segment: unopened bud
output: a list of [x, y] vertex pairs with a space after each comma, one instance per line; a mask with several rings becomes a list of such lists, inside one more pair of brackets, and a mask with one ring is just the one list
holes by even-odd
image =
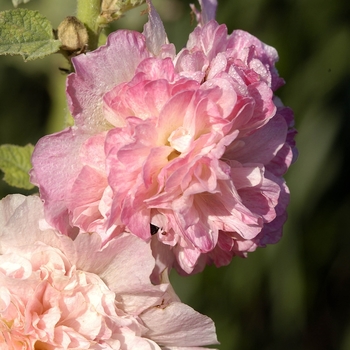
[[88, 39], [89, 39], [87, 30], [82, 22], [77, 19], [76, 17], [72, 16], [68, 16], [62, 21], [58, 27], [57, 31], [57, 35], [62, 44], [61, 49], [68, 51], [78, 51], [84, 49], [88, 43]]
[[127, 11], [144, 3], [146, 1], [144, 0], [102, 0], [101, 9], [101, 16], [107, 23], [119, 18], [123, 15], [123, 13]]

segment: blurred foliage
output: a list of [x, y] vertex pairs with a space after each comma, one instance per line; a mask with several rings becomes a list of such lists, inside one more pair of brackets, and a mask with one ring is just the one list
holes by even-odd
[[[299, 133], [297, 139], [300, 156], [286, 176], [291, 192], [289, 216], [281, 243], [251, 253], [247, 259], [235, 258], [229, 266], [218, 269], [210, 267], [202, 274], [185, 278], [172, 274], [172, 280], [181, 299], [201, 312], [213, 318], [216, 323], [221, 350], [247, 349], [274, 350], [321, 349], [350, 350], [350, 253], [350, 234], [347, 219], [350, 214], [350, 192], [346, 182], [350, 177], [350, 20], [350, 2], [339, 0], [219, 0], [217, 20], [227, 25], [230, 32], [236, 28], [245, 29], [278, 50], [281, 59], [276, 68], [288, 83], [277, 92], [285, 104], [293, 108]], [[66, 67], [64, 60], [54, 55], [43, 60], [25, 63], [16, 57], [0, 57], [0, 143], [35, 144], [40, 136], [61, 129], [67, 114], [64, 92], [65, 77], [58, 67]], [[189, 33], [195, 27], [188, 8], [189, 0], [153, 0], [164, 22], [170, 39], [179, 48], [185, 44]], [[43, 0], [34, 0], [22, 7], [38, 9], [51, 20], [55, 28], [66, 15], [74, 15], [74, 1], [70, 0], [48, 3]], [[139, 16], [143, 7], [132, 11], [113, 25], [113, 29], [126, 28], [141, 30], [147, 16]], [[1, 184], [1, 196], [19, 191]], [[0, 10], [10, 9], [12, 5], [10, 0], [1, 0]]]

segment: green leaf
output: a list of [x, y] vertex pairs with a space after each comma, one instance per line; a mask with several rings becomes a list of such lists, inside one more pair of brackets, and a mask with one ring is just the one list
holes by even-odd
[[16, 8], [19, 4], [23, 3], [27, 3], [31, 0], [12, 0], [14, 8], [15, 6]]
[[0, 169], [5, 173], [4, 179], [9, 185], [20, 188], [27, 189], [31, 189], [35, 186], [31, 184], [29, 180], [29, 171], [32, 167], [31, 162], [31, 157], [34, 147], [33, 145], [29, 144], [23, 147], [14, 145], [9, 145], [5, 144], [0, 146]]
[[52, 27], [49, 21], [43, 16], [39, 12], [25, 9], [15, 9], [12, 10], [0, 12], [0, 55], [10, 54], [15, 55], [20, 54], [25, 60], [31, 60], [43, 57], [58, 51], [61, 45], [60, 41], [55, 39], [54, 36]]

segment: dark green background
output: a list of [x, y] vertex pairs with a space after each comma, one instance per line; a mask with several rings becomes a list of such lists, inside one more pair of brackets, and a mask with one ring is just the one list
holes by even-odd
[[[350, 211], [349, 179], [350, 169], [350, 1], [339, 0], [219, 0], [217, 21], [227, 24], [230, 32], [236, 28], [247, 30], [278, 50], [280, 58], [277, 68], [288, 84], [277, 91], [284, 103], [293, 108], [299, 133], [297, 139], [300, 157], [287, 174], [287, 181], [291, 191], [291, 203], [289, 207], [289, 217], [282, 240], [276, 245], [254, 252], [246, 259], [235, 258], [230, 266], [218, 269], [209, 266], [203, 274], [182, 279], [173, 273], [172, 279], [182, 300], [213, 319], [216, 323], [221, 350], [270, 350], [325, 349], [350, 350], [350, 231], [349, 227]], [[65, 63], [57, 54], [41, 60], [24, 64], [20, 57], [0, 57], [0, 143], [12, 143], [23, 145], [29, 142], [35, 143], [43, 134], [61, 129], [66, 112], [64, 97], [64, 77], [57, 67], [64, 67]], [[187, 0], [159, 0], [154, 3], [165, 22], [169, 38], [181, 49], [192, 29]], [[24, 7], [38, 9], [48, 17], [56, 28], [63, 16], [74, 14], [74, 0], [47, 1], [33, 0]], [[140, 17], [138, 8], [114, 26], [140, 30], [147, 16]], [[1, 196], [19, 191], [1, 183]], [[11, 0], [0, 0], [0, 10], [11, 9]]]

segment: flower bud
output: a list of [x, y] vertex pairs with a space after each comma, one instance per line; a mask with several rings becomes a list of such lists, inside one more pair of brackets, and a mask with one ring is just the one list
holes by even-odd
[[57, 35], [62, 44], [61, 49], [68, 51], [76, 51], [84, 49], [88, 42], [88, 33], [83, 23], [73, 16], [68, 16], [62, 21], [58, 27], [57, 31]]
[[146, 0], [102, 0], [101, 9], [101, 16], [104, 20], [107, 23], [119, 18], [123, 15], [123, 13], [133, 8], [143, 4]]

